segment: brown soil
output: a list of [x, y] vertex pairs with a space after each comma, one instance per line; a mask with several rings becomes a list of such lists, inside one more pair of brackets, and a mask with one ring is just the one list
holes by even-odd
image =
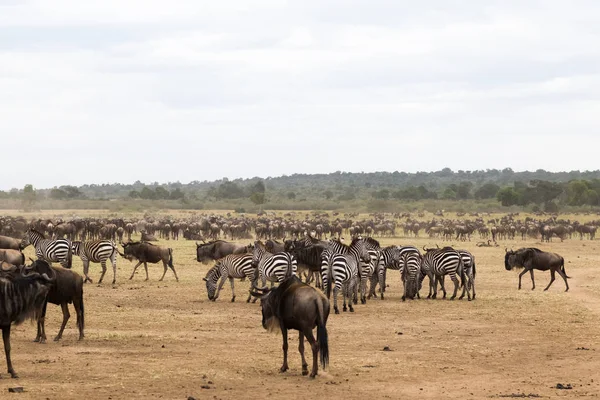
[[[290, 372], [278, 374], [282, 360], [281, 337], [266, 333], [261, 326], [260, 306], [246, 303], [248, 283], [236, 281], [237, 301], [231, 304], [228, 282], [216, 303], [207, 300], [203, 277], [209, 266], [195, 262], [195, 243], [182, 240], [160, 243], [174, 248], [175, 265], [181, 279], [178, 284], [170, 271], [163, 282], [158, 282], [163, 266], [150, 265], [150, 280], [146, 282], [143, 270], [127, 281], [134, 264], [119, 258], [118, 285], [112, 287], [110, 270], [105, 284], [85, 285], [86, 338], [78, 343], [74, 311], [61, 343], [51, 341], [61, 322], [60, 309], [50, 305], [46, 324], [50, 341], [44, 345], [33, 343], [35, 325], [27, 323], [13, 329], [13, 361], [21, 379], [11, 380], [6, 373], [0, 383], [1, 398], [38, 399], [120, 399], [124, 398], [203, 399], [322, 398], [501, 398], [522, 395], [585, 397], [600, 395], [600, 281], [598, 277], [600, 242], [574, 239], [563, 243], [507, 242], [508, 247], [534, 246], [564, 255], [572, 289], [567, 294], [559, 277], [548, 292], [542, 291], [549, 280], [549, 273], [536, 272], [537, 289], [533, 292], [528, 274], [523, 279], [523, 290], [517, 291], [517, 274], [503, 270], [504, 248], [476, 248], [475, 242], [449, 243], [473, 252], [477, 260], [477, 301], [421, 300], [400, 302], [400, 277], [390, 272], [386, 300], [371, 300], [365, 305], [357, 305], [355, 314], [331, 315], [328, 323], [331, 363], [314, 381], [301, 375], [296, 332], [290, 333]], [[386, 239], [381, 242], [433, 245], [435, 241], [423, 239]], [[8, 387], [23, 386], [26, 393], [8, 394]], [[556, 390], [557, 383], [573, 385], [571, 390]], [[91, 277], [98, 279], [100, 267], [94, 264]], [[73, 269], [81, 273], [81, 264], [78, 258]], [[381, 351], [388, 345], [392, 351]]]

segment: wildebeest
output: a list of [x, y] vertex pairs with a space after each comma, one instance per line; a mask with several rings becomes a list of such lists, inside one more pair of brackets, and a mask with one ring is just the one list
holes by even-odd
[[13, 265], [18, 266], [25, 264], [25, 258], [24, 254], [20, 251], [11, 249], [0, 249], [0, 260]]
[[148, 243], [140, 242], [130, 242], [126, 243], [122, 243], [124, 250], [124, 254], [118, 253], [123, 257], [127, 259], [131, 262], [134, 258], [138, 260], [137, 264], [134, 268], [130, 280], [132, 279], [137, 269], [143, 262], [146, 274], [146, 280], [149, 280], [147, 265], [148, 262], [153, 263], [163, 262], [164, 270], [163, 274], [159, 281], [162, 281], [167, 271], [168, 267], [172, 269], [177, 281], [179, 280], [173, 264], [172, 249], [170, 248], [165, 248]]
[[247, 246], [222, 240], [219, 240], [201, 244], [196, 243], [197, 249], [197, 261], [199, 262], [206, 263], [212, 260], [218, 260], [230, 254], [242, 254], [247, 252]]
[[525, 268], [519, 275], [519, 284], [518, 289], [521, 289], [521, 280], [523, 275], [529, 271], [532, 279], [532, 290], [535, 290], [534, 269], [545, 271], [550, 270], [551, 276], [551, 280], [544, 290], [548, 290], [555, 279], [555, 273], [559, 274], [565, 282], [566, 288], [565, 292], [570, 289], [566, 278], [571, 278], [566, 275], [564, 264], [564, 258], [556, 253], [551, 253], [542, 251], [536, 248], [522, 248], [515, 251], [505, 249], [505, 266], [506, 270], [510, 270], [514, 268]]
[[[294, 329], [299, 331], [299, 350], [302, 360], [302, 375], [308, 375], [308, 366], [304, 354], [304, 337], [309, 341], [313, 354], [313, 366], [309, 376], [313, 378], [317, 375], [318, 367], [317, 357], [319, 352], [322, 367], [326, 368], [329, 360], [328, 337], [326, 325], [330, 310], [329, 300], [318, 290], [304, 283], [297, 276], [290, 276], [274, 289], [255, 289], [262, 292], [252, 292], [253, 296], [260, 297], [262, 310], [262, 324], [265, 329], [271, 332], [280, 330], [283, 338], [283, 364], [279, 372], [284, 372], [288, 370], [287, 356], [288, 348], [288, 329]], [[317, 341], [313, 335], [313, 328], [317, 326]]]
[[19, 266], [13, 268], [9, 271], [0, 270], [0, 297], [3, 301], [0, 304], [0, 325], [2, 332], [8, 372], [12, 378], [19, 378], [12, 365], [10, 354], [11, 350], [10, 341], [10, 332], [12, 323], [19, 324], [28, 318], [35, 319], [40, 313], [47, 294], [55, 277], [28, 271], [25, 266]]
[[47, 304], [48, 302], [53, 304], [60, 305], [63, 313], [63, 319], [61, 327], [54, 341], [60, 340], [70, 316], [68, 305], [72, 303], [75, 309], [77, 316], [77, 324], [79, 332], [79, 340], [82, 340], [84, 336], [84, 324], [83, 279], [79, 274], [71, 270], [60, 267], [51, 266], [46, 262], [42, 260], [37, 260], [29, 267], [34, 271], [40, 274], [50, 275], [54, 274], [55, 278], [51, 285], [38, 320], [37, 335], [34, 341], [42, 343], [46, 342], [45, 325], [45, 319]]
[[19, 251], [23, 249], [22, 242], [22, 240], [6, 236], [0, 236], [0, 249], [8, 249], [19, 250]]

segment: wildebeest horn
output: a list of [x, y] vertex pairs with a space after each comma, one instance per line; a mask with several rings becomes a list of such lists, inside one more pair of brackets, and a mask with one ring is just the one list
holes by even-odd
[[31, 262], [35, 262], [35, 260], [33, 258], [29, 257], [28, 257]]
[[207, 282], [208, 280], [206, 278], [202, 278], [203, 281]]

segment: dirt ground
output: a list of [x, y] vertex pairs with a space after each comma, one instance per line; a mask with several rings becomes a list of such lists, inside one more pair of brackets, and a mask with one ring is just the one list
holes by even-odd
[[[534, 240], [501, 242], [508, 247], [535, 246], [564, 255], [571, 289], [567, 294], [559, 277], [548, 292], [542, 291], [549, 280], [549, 273], [536, 272], [537, 289], [533, 292], [528, 274], [523, 280], [523, 290], [517, 291], [517, 274], [503, 269], [504, 248], [477, 248], [474, 242], [449, 244], [472, 251], [477, 261], [477, 301], [421, 300], [401, 302], [399, 275], [389, 274], [386, 300], [371, 300], [365, 305], [357, 305], [355, 314], [330, 315], [328, 326], [330, 342], [330, 367], [313, 380], [302, 376], [295, 332], [290, 333], [290, 371], [282, 375], [278, 371], [282, 361], [281, 338], [263, 331], [259, 305], [245, 303], [248, 284], [236, 282], [237, 302], [230, 304], [231, 291], [227, 282], [217, 302], [208, 301], [202, 278], [210, 266], [196, 263], [194, 241], [160, 241], [174, 249], [174, 263], [181, 279], [178, 284], [170, 270], [163, 282], [158, 282], [163, 266], [152, 265], [147, 283], [142, 269], [130, 282], [128, 278], [134, 265], [119, 257], [117, 285], [111, 285], [111, 270], [106, 283], [85, 285], [86, 339], [77, 341], [74, 311], [61, 343], [51, 341], [61, 322], [60, 307], [50, 306], [47, 318], [48, 344], [34, 344], [35, 326], [29, 322], [13, 329], [13, 361], [20, 379], [9, 379], [2, 361], [1, 398], [38, 399], [120, 399], [124, 398], [205, 399], [322, 398], [475, 398], [536, 397], [599, 397], [600, 387], [600, 241], [573, 239], [544, 245]], [[382, 239], [382, 244], [434, 245], [432, 239]], [[24, 386], [24, 394], [8, 394], [8, 387]], [[75, 257], [74, 270], [82, 273], [81, 261]], [[100, 267], [94, 264], [91, 277], [98, 279]], [[558, 383], [573, 386], [570, 390], [555, 389]], [[381, 351], [388, 345], [392, 351]]]

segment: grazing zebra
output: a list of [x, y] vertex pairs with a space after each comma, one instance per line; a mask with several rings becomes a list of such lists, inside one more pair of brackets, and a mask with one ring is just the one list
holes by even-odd
[[71, 241], [67, 239], [57, 239], [55, 240], [47, 239], [39, 232], [33, 229], [28, 229], [22, 243], [22, 248], [24, 248], [30, 244], [35, 247], [36, 256], [50, 264], [53, 262], [59, 262], [63, 268], [71, 268], [72, 264], [72, 250]]
[[[379, 283], [380, 289], [380, 294], [382, 301], [384, 298], [384, 294], [386, 286], [387, 269], [399, 271], [402, 279], [403, 268], [404, 264], [401, 260], [404, 254], [414, 252], [420, 254], [417, 248], [410, 246], [388, 246], [380, 251], [380, 255], [377, 266], [377, 276], [372, 278], [371, 283], [370, 296], [376, 296], [375, 291], [377, 283]], [[378, 282], [374, 279], [378, 278]]]
[[350, 296], [352, 291], [355, 300], [357, 297], [357, 292], [358, 288], [357, 281], [359, 274], [359, 262], [369, 263], [371, 259], [366, 247], [365, 242], [362, 238], [354, 238], [350, 246], [348, 246], [336, 241], [331, 241], [329, 246], [323, 253], [322, 265], [321, 269], [323, 285], [328, 298], [331, 298], [331, 287], [334, 286], [333, 294], [334, 296], [334, 309], [336, 314], [340, 314], [337, 305], [337, 296], [339, 291], [342, 290], [343, 302], [343, 311], [347, 311], [346, 298], [349, 298], [349, 308], [350, 312], [354, 312]]
[[[255, 269], [253, 265], [253, 254], [230, 254], [218, 260], [212, 268], [207, 273], [203, 279], [206, 283], [207, 291], [209, 300], [215, 301], [218, 297], [221, 290], [226, 280], [229, 279], [231, 285], [232, 295], [231, 302], [234, 302], [236, 297], [234, 290], [234, 278], [243, 280], [247, 277], [252, 282], [255, 275]], [[248, 303], [251, 297], [249, 293], [247, 301]], [[219, 278], [221, 278], [220, 283], [217, 285]]]
[[268, 252], [262, 242], [256, 241], [254, 245], [252, 262], [257, 266], [255, 273], [254, 285], [259, 279], [264, 289], [267, 280], [271, 282], [271, 288], [275, 282], [281, 283], [288, 276], [297, 274], [297, 262], [294, 256], [287, 252], [281, 252], [273, 254]]
[[83, 263], [83, 270], [85, 278], [83, 283], [87, 282], [94, 283], [88, 275], [89, 266], [90, 262], [97, 263], [101, 263], [102, 271], [98, 284], [102, 283], [104, 277], [107, 270], [106, 265], [107, 260], [110, 260], [113, 270], [113, 284], [116, 284], [116, 258], [118, 250], [116, 243], [111, 240], [95, 240], [91, 241], [76, 241], [72, 242], [72, 250], [74, 254], [80, 257]]
[[[444, 294], [445, 299], [446, 293], [442, 277], [449, 275], [455, 286], [453, 295], [451, 301], [456, 297], [459, 285], [457, 274], [460, 275], [463, 288], [463, 292], [460, 298], [463, 299], [466, 290], [469, 302], [472, 299], [465, 283], [465, 277], [464, 268], [461, 255], [457, 251], [450, 247], [445, 247], [440, 249], [427, 249], [422, 261], [422, 270], [430, 277], [430, 291], [428, 298], [436, 299], [437, 293], [437, 283], [440, 282], [442, 290]], [[431, 294], [433, 289], [433, 295]]]

